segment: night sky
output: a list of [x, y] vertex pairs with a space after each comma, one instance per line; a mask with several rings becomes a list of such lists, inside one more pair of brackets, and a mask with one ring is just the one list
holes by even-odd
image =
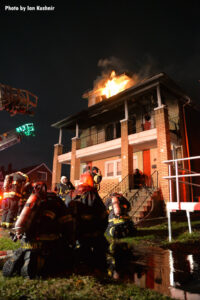
[[[94, 80], [101, 75], [102, 69], [97, 62], [113, 62], [119, 69], [141, 74], [146, 77], [154, 75], [160, 72], [165, 72], [173, 79], [196, 101], [200, 103], [200, 9], [199, 1], [161, 1], [145, 0], [137, 1], [123, 1], [119, 4], [115, 1], [70, 1], [63, 5], [60, 1], [50, 0], [41, 2], [43, 4], [56, 6], [53, 12], [43, 11], [22, 12], [10, 11], [5, 11], [5, 5], [15, 6], [40, 5], [41, 1], [33, 1], [8, 0], [4, 3], [0, 2], [0, 83], [27, 90], [37, 95], [39, 98], [34, 117], [19, 115], [11, 117], [8, 112], [0, 111], [0, 134], [28, 122], [33, 122], [36, 128], [36, 136], [25, 139], [19, 144], [0, 152], [0, 166], [12, 163], [13, 167], [18, 169], [43, 162], [52, 169], [53, 151], [53, 145], [58, 142], [59, 132], [50, 125], [87, 107], [87, 100], [82, 98], [82, 94], [89, 89], [92, 89]], [[64, 145], [68, 141], [68, 149], [70, 142], [65, 133]]]

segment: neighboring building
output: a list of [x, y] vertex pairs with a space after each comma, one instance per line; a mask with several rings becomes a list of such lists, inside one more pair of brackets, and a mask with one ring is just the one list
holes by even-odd
[[3, 182], [5, 177], [5, 175], [18, 171], [20, 171], [28, 175], [30, 180], [33, 181], [42, 181], [47, 184], [47, 188], [49, 191], [51, 190], [52, 174], [51, 170], [47, 167], [45, 163], [41, 163], [36, 165], [27, 167], [19, 170], [13, 170], [12, 168], [8, 168], [7, 172], [6, 170], [5, 172], [4, 168], [1, 168], [0, 175], [0, 187], [3, 186]]
[[[133, 189], [133, 171], [137, 168], [146, 175], [147, 181], [156, 184], [158, 175], [158, 186], [160, 191], [161, 197], [165, 202], [169, 201], [169, 182], [162, 177], [168, 175], [168, 166], [162, 162], [174, 158], [191, 156], [190, 147], [188, 144], [188, 129], [185, 118], [185, 111], [191, 99], [184, 93], [180, 87], [164, 73], [160, 73], [129, 88], [121, 92], [116, 95], [99, 102], [98, 96], [95, 101], [94, 95], [88, 98], [88, 108], [74, 115], [68, 117], [52, 125], [55, 128], [60, 128], [59, 143], [54, 146], [54, 153], [52, 183], [53, 187], [59, 181], [61, 174], [61, 168], [62, 164], [69, 164], [71, 168], [70, 171], [70, 179], [73, 184], [77, 184], [81, 174], [86, 165], [100, 167], [103, 176], [100, 193], [104, 197], [114, 186], [120, 182], [126, 182], [126, 188]], [[74, 131], [75, 136], [71, 142], [71, 151], [63, 154], [62, 135], [62, 130], [69, 130]], [[188, 201], [189, 193], [187, 189], [182, 189], [182, 197]], [[183, 167], [188, 168], [187, 163]]]
[[20, 171], [28, 175], [30, 180], [30, 181], [34, 181], [34, 182], [38, 181], [42, 181], [43, 182], [47, 185], [47, 188], [50, 192], [51, 188], [52, 176], [52, 171], [47, 167], [45, 163], [41, 163], [41, 164], [36, 165], [24, 168], [19, 170]]

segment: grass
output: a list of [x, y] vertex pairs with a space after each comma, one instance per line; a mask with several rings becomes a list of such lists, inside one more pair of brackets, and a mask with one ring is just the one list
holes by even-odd
[[40, 279], [34, 280], [30, 280], [17, 277], [6, 279], [0, 275], [0, 299], [4, 300], [9, 299], [65, 299], [76, 300], [80, 299], [87, 300], [99, 299], [132, 300], [151, 300], [171, 299], [167, 297], [150, 290], [140, 288], [129, 283], [126, 284], [122, 283], [117, 283], [113, 280], [104, 280], [103, 282], [91, 276], [79, 276], [73, 275], [67, 278], [56, 278], [45, 280]]
[[[57, 278], [29, 280], [21, 277], [3, 278], [0, 271], [0, 300], [13, 299], [68, 299], [76, 300], [81, 299], [85, 300], [96, 299], [94, 300], [102, 299], [131, 300], [156, 299], [170, 299], [170, 298], [157, 293], [151, 290], [139, 288], [132, 283], [122, 283], [106, 276], [101, 280], [91, 276], [72, 275], [65, 278]], [[192, 234], [188, 234], [188, 226], [187, 222], [172, 222], [172, 230], [173, 240], [170, 244], [168, 241], [168, 224], [166, 223], [148, 227], [138, 228], [137, 236], [130, 238], [122, 239], [118, 242], [127, 242], [128, 244], [153, 245], [169, 248], [173, 244], [182, 246], [183, 245], [188, 245], [192, 246], [196, 243], [200, 243], [200, 220], [192, 221]], [[0, 250], [12, 250], [17, 248], [21, 245], [19, 242], [15, 243], [8, 237], [2, 237], [0, 240]]]
[[[110, 278], [106, 273], [103, 278], [99, 279], [93, 276], [72, 275], [65, 278], [59, 278], [39, 279], [31, 280], [20, 277], [6, 278], [3, 277], [0, 270], [0, 300], [13, 299], [36, 299], [65, 299], [76, 300], [80, 299], [87, 300], [85, 299], [92, 300], [104, 299], [129, 300], [159, 300], [170, 299], [170, 298], [148, 289], [144, 289], [136, 286], [132, 283], [123, 283]], [[15, 243], [8, 237], [0, 238], [0, 250], [12, 250], [17, 248], [20, 246], [19, 242]]]
[[6, 237], [2, 237], [1, 239], [0, 237], [0, 251], [7, 250], [15, 250], [19, 248], [20, 247], [20, 243], [19, 241], [15, 242], [13, 242], [10, 238]]
[[130, 244], [146, 244], [153, 245], [161, 247], [169, 248], [173, 244], [181, 244], [193, 246], [191, 245], [195, 243], [200, 243], [200, 220], [196, 220], [191, 222], [192, 228], [192, 234], [189, 234], [188, 229], [188, 222], [179, 222], [174, 221], [171, 223], [172, 229], [172, 237], [173, 237], [171, 242], [169, 242], [168, 237], [168, 223], [166, 222], [158, 225], [138, 228], [137, 233], [138, 234], [134, 237], [121, 239], [121, 241], [126, 242]]

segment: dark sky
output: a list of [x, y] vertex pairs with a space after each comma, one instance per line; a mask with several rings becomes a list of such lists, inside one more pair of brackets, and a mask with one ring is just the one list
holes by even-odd
[[[30, 91], [39, 97], [38, 106], [33, 117], [19, 115], [12, 117], [5, 111], [0, 111], [0, 134], [28, 122], [34, 122], [36, 129], [36, 136], [22, 141], [22, 143], [0, 152], [0, 165], [7, 166], [10, 161], [16, 169], [44, 162], [51, 168], [53, 156], [53, 145], [58, 142], [58, 130], [54, 129], [50, 125], [87, 107], [87, 101], [81, 97], [85, 91], [93, 87], [93, 81], [102, 74], [97, 62], [101, 59], [106, 59], [115, 61], [126, 70], [150, 76], [160, 72], [165, 72], [171, 77], [198, 102], [200, 103], [200, 41], [200, 9], [199, 1], [166, 1], [142, 0], [122, 1], [118, 4], [114, 1], [65, 1], [64, 5], [59, 1], [52, 0], [44, 1], [32, 1], [8, 0], [4, 3], [0, 2], [0, 83]], [[4, 11], [5, 5], [15, 6], [40, 5], [55, 5], [55, 11], [26, 12]]]

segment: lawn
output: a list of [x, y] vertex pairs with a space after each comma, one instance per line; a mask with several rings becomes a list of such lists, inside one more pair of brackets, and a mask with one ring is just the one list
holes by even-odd
[[[30, 280], [19, 277], [8, 278], [4, 278], [0, 271], [0, 299], [81, 299], [121, 299], [125, 300], [146, 299], [170, 299], [170, 298], [159, 294], [151, 290], [140, 288], [131, 283], [124, 283], [110, 278], [105, 273], [103, 277], [93, 276], [84, 276], [72, 274], [67, 275], [63, 278], [55, 278]], [[117, 242], [126, 242], [129, 244], [136, 244], [155, 245], [161, 247], [169, 248], [175, 245], [188, 245], [191, 247], [200, 241], [200, 221], [192, 221], [193, 234], [188, 234], [188, 227], [187, 222], [172, 222], [172, 232], [174, 238], [170, 244], [168, 241], [168, 228], [166, 222], [162, 224], [149, 227], [144, 227], [138, 228], [137, 235], [136, 237], [123, 239]], [[12, 242], [13, 241], [7, 236], [0, 238], [0, 250], [12, 250], [18, 248], [20, 244]]]

